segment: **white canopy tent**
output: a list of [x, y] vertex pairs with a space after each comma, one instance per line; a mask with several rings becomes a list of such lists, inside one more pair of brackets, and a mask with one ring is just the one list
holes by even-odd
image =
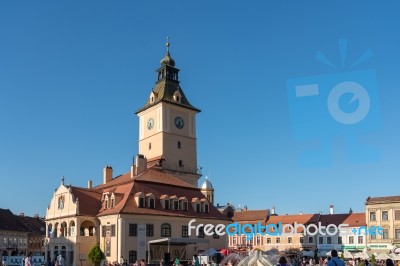
[[380, 260], [382, 260], [391, 259], [391, 258], [388, 254], [384, 253], [375, 253], [375, 259]]

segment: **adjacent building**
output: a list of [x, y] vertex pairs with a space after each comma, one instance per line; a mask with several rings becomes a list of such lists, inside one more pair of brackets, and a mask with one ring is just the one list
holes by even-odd
[[42, 256], [44, 253], [45, 223], [43, 218], [41, 218], [37, 215], [31, 217], [25, 216], [22, 212], [19, 216], [14, 214], [8, 209], [0, 209], [0, 260], [3, 261], [3, 259], [12, 256], [24, 256], [31, 253], [37, 256]]
[[367, 197], [365, 204], [365, 210], [367, 226], [369, 228], [372, 226], [378, 226], [383, 229], [377, 234], [368, 234], [368, 248], [370, 251], [383, 252], [389, 252], [400, 246], [400, 196], [391, 196], [389, 197]]

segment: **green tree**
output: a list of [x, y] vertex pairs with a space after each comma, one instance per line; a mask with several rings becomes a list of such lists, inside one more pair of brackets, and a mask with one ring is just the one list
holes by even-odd
[[371, 264], [374, 265], [375, 265], [376, 261], [375, 256], [376, 255], [372, 254], [371, 259]]
[[99, 266], [101, 261], [105, 258], [104, 254], [98, 245], [97, 245], [92, 248], [87, 257], [90, 264], [94, 265], [95, 266]]

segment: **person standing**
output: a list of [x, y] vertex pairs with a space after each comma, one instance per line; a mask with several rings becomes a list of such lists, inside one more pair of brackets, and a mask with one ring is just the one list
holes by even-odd
[[199, 259], [197, 255], [194, 255], [194, 266], [200, 266], [200, 264]]
[[31, 261], [32, 252], [31, 254], [30, 252], [26, 258], [25, 257], [24, 265], [27, 266], [32, 266]]
[[332, 250], [331, 252], [332, 258], [333, 259], [329, 260], [327, 265], [330, 266], [345, 266], [345, 263], [341, 260], [338, 258], [338, 254], [337, 250]]

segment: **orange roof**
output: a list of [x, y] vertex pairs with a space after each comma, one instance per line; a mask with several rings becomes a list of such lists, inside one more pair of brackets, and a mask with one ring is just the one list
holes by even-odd
[[337, 225], [342, 224], [349, 224], [350, 227], [365, 226], [366, 222], [365, 213], [347, 213], [345, 214], [331, 214], [321, 215], [321, 220], [320, 218], [321, 225], [325, 226], [329, 224], [333, 224]]
[[[94, 209], [98, 212], [94, 215], [100, 216], [123, 213], [128, 214], [153, 215], [159, 215], [181, 217], [206, 218], [225, 220], [231, 220], [210, 204], [208, 213], [197, 213], [189, 203], [188, 211], [178, 210], [166, 210], [162, 209], [160, 199], [168, 197], [185, 198], [190, 199], [197, 198], [198, 200], [207, 201], [205, 197], [198, 188], [181, 180], [169, 173], [164, 172], [156, 166], [147, 170], [141, 174], [132, 178], [130, 173], [118, 176], [107, 183], [97, 186], [93, 190], [99, 191], [100, 199], [102, 191], [111, 191], [123, 195], [120, 201], [116, 201], [113, 208], [106, 209], [101, 206], [101, 200], [98, 200], [98, 207]], [[135, 200], [135, 196], [142, 192], [145, 195], [153, 194], [155, 199], [155, 208], [139, 208]]]
[[85, 215], [94, 216], [97, 214], [101, 207], [101, 200], [102, 194], [100, 191], [96, 190], [70, 186], [71, 192], [75, 197], [75, 199], [78, 199], [79, 204], [79, 215]]
[[264, 222], [269, 214], [269, 210], [268, 209], [266, 210], [251, 210], [235, 211], [233, 216], [232, 219], [236, 222], [242, 223], [247, 222], [256, 222], [260, 221]]
[[280, 222], [283, 224], [287, 224], [300, 223], [305, 224], [318, 223], [319, 214], [296, 214], [294, 215], [282, 215], [270, 216], [266, 223], [269, 224], [277, 224]]

